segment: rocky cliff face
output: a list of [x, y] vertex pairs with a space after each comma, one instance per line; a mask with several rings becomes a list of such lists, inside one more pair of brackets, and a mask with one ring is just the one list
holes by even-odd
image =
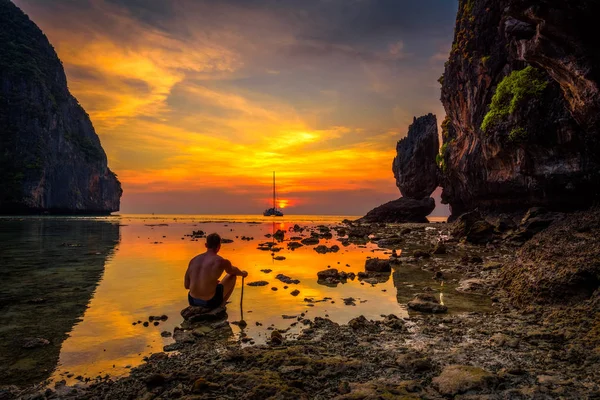
[[454, 42], [442, 81], [442, 101], [447, 113], [442, 132], [443, 143], [439, 160], [442, 173], [443, 200], [451, 205], [454, 215], [476, 208], [495, 211], [526, 208], [538, 205], [562, 208], [587, 206], [598, 198], [600, 178], [599, 137], [600, 132], [599, 45], [592, 30], [594, 14], [600, 6], [591, 0], [575, 2], [519, 0], [460, 0]]
[[43, 33], [24, 13], [8, 0], [0, 0], [0, 213], [22, 213], [47, 211], [61, 213], [108, 213], [119, 210], [121, 186], [115, 175], [107, 166], [107, 159], [92, 125], [88, 115], [69, 92], [63, 67], [54, 50]]
[[396, 180], [396, 184], [404, 197], [419, 199], [428, 198], [438, 186], [438, 169], [435, 160], [439, 146], [437, 119], [432, 113], [419, 118], [415, 118], [413, 124], [409, 127], [408, 136], [397, 143], [397, 155], [394, 159], [392, 168]]
[[399, 141], [396, 148], [397, 154], [393, 161], [392, 168], [399, 189], [403, 197], [380, 206], [372, 210], [365, 216], [357, 221], [369, 223], [405, 223], [409, 222], [420, 223], [428, 222], [427, 217], [435, 208], [435, 200], [430, 197], [438, 185], [438, 168], [436, 162], [436, 155], [438, 151], [439, 143], [437, 120], [433, 113], [419, 118], [415, 117], [413, 123], [409, 128], [407, 137]]

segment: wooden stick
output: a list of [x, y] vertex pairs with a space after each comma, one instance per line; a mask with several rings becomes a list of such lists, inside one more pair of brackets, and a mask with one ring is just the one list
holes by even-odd
[[243, 303], [244, 285], [244, 281], [245, 277], [243, 275], [242, 278], [242, 285], [241, 292], [240, 303], [241, 321], [245, 320], [243, 318]]

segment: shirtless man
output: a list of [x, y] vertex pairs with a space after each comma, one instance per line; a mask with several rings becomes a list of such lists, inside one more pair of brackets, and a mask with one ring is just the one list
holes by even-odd
[[[190, 262], [185, 275], [184, 284], [185, 288], [189, 289], [188, 298], [190, 306], [199, 306], [212, 309], [225, 305], [227, 300], [231, 295], [234, 289], [236, 281], [236, 276], [246, 277], [248, 273], [232, 266], [231, 262], [217, 255], [221, 247], [221, 239], [218, 234], [212, 233], [206, 237], [206, 245], [207, 251], [194, 257]], [[224, 277], [220, 282], [219, 279], [224, 272], [228, 273]]]

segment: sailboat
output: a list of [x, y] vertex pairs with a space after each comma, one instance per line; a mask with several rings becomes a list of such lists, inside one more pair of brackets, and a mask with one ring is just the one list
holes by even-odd
[[265, 210], [263, 213], [264, 216], [277, 216], [281, 217], [284, 215], [281, 211], [276, 208], [276, 199], [275, 178], [275, 172], [273, 172], [273, 207]]

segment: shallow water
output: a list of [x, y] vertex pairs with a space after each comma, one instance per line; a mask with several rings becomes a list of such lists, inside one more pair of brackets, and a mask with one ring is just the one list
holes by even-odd
[[[190, 258], [204, 250], [203, 238], [196, 241], [187, 236], [195, 230], [218, 233], [235, 242], [222, 245], [221, 255], [231, 260], [233, 264], [250, 272], [246, 282], [265, 280], [270, 283], [265, 287], [244, 287], [244, 318], [248, 325], [244, 332], [256, 343], [262, 343], [269, 334], [268, 327], [287, 329], [296, 319], [283, 319], [282, 315], [327, 316], [335, 322], [344, 323], [359, 315], [378, 320], [384, 314], [409, 315], [404, 304], [425, 285], [441, 292], [443, 301], [454, 312], [485, 310], [489, 305], [489, 299], [455, 293], [452, 286], [443, 287], [417, 266], [403, 265], [395, 270], [387, 281], [376, 285], [352, 281], [332, 287], [317, 284], [316, 273], [330, 266], [348, 272], [364, 271], [366, 257], [389, 257], [374, 244], [342, 246], [336, 238], [320, 241], [328, 246], [339, 244], [341, 249], [338, 253], [319, 254], [309, 245], [292, 251], [285, 247], [275, 255], [287, 257], [282, 261], [274, 260], [269, 251], [257, 250], [257, 244], [268, 240], [265, 235], [279, 229], [286, 231], [286, 238], [300, 235], [288, 231], [296, 223], [310, 228], [323, 223], [332, 227], [347, 217], [295, 216], [275, 219], [252, 216], [182, 216], [124, 215], [102, 218], [29, 218], [0, 220], [0, 269], [3, 279], [0, 295], [0, 319], [5, 323], [0, 330], [0, 365], [0, 383], [35, 383], [47, 378], [72, 382], [76, 377], [119, 376], [127, 373], [129, 368], [142, 363], [142, 357], [161, 350], [173, 339], [161, 337], [161, 332], [170, 331], [181, 323], [180, 310], [187, 306], [183, 277]], [[229, 321], [240, 320], [240, 278], [228, 308]], [[51, 345], [36, 349], [21, 349], [18, 342], [24, 337], [42, 337], [51, 341]], [[165, 314], [169, 317], [167, 321], [145, 327], [134, 322], [147, 321], [149, 316]], [[297, 285], [287, 285], [274, 278], [279, 272], [301, 282]], [[356, 306], [346, 306], [342, 298], [355, 297]], [[291, 337], [302, 328], [299, 323], [288, 331]], [[305, 298], [317, 300], [329, 299], [309, 306]], [[234, 340], [241, 330], [233, 324]], [[297, 288], [301, 293], [295, 297], [289, 293]], [[242, 236], [254, 237], [251, 241], [240, 240]]]

